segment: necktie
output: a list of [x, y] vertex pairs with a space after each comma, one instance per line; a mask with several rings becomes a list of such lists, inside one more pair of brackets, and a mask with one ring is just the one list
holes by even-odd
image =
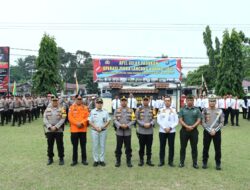
[[236, 98], [235, 109], [237, 109], [237, 100]]
[[152, 109], [152, 101], [151, 99], [150, 106]]
[[130, 107], [132, 110], [132, 98], [130, 98]]
[[118, 100], [116, 100], [116, 110], [118, 107]]
[[226, 99], [224, 99], [224, 109], [226, 109]]

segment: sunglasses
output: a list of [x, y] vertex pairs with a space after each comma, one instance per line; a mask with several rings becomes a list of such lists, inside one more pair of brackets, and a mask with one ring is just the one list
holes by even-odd
[[103, 102], [95, 102], [98, 104], [103, 104]]
[[82, 100], [82, 98], [77, 98], [77, 100]]

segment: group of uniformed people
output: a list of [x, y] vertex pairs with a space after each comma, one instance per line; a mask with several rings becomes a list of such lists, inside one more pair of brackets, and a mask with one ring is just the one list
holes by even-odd
[[7, 125], [10, 123], [14, 126], [15, 126], [17, 122], [17, 125], [19, 127], [27, 122], [29, 122], [29, 123], [35, 119], [39, 118], [43, 113], [48, 104], [49, 100], [45, 97], [40, 97], [27, 95], [25, 96], [4, 96], [0, 97], [0, 113], [1, 123], [0, 123], [2, 126]]
[[[157, 116], [150, 104], [150, 97], [144, 96], [141, 107], [134, 109], [128, 107], [128, 98], [124, 97], [120, 98], [116, 97], [119, 102], [119, 106], [114, 110], [113, 120], [116, 131], [116, 147], [115, 151], [116, 161], [115, 166], [120, 168], [121, 162], [122, 148], [124, 143], [127, 167], [133, 167], [131, 160], [132, 154], [131, 138], [133, 126], [137, 123], [137, 135], [139, 142], [139, 166], [143, 166], [144, 162], [145, 148], [146, 150], [146, 164], [150, 166], [154, 166], [151, 159], [152, 153], [153, 134], [155, 123], [155, 118], [159, 126], [159, 135], [160, 143], [159, 162], [158, 167], [165, 165], [165, 149], [167, 141], [169, 146], [168, 163], [169, 167], [174, 167], [174, 146], [176, 127], [179, 123], [181, 124], [180, 137], [180, 160], [179, 167], [184, 167], [185, 162], [186, 148], [188, 141], [190, 141], [192, 152], [193, 168], [199, 168], [197, 161], [198, 153], [197, 147], [198, 141], [198, 132], [197, 128], [201, 123], [204, 129], [203, 142], [203, 163], [202, 167], [206, 170], [207, 166], [209, 148], [212, 138], [215, 146], [215, 153], [216, 169], [221, 170], [221, 129], [224, 123], [224, 115], [221, 109], [216, 108], [216, 97], [209, 97], [209, 107], [202, 110], [202, 114], [199, 108], [194, 107], [194, 100], [193, 96], [188, 96], [186, 100], [187, 104], [177, 115], [176, 109], [172, 105], [172, 101], [170, 96], [164, 97], [164, 106], [158, 110]], [[95, 99], [95, 108], [91, 109], [84, 105], [81, 95], [76, 95], [72, 104], [69, 108], [68, 114], [68, 118], [70, 126], [71, 136], [71, 141], [73, 148], [72, 161], [71, 166], [78, 165], [78, 145], [80, 142], [81, 150], [81, 161], [83, 165], [88, 165], [86, 152], [87, 132], [88, 125], [91, 125], [91, 133], [93, 145], [92, 147], [93, 161], [94, 159], [93, 167], [100, 165], [105, 167], [105, 149], [107, 134], [107, 130], [111, 119], [107, 111], [103, 107], [103, 101], [100, 97]], [[64, 164], [63, 132], [64, 122], [66, 118], [66, 111], [58, 102], [58, 98], [53, 96], [52, 102], [47, 108], [44, 113], [44, 120], [48, 144], [48, 165], [53, 164], [53, 145], [55, 140], [57, 142], [59, 161], [60, 166]]]

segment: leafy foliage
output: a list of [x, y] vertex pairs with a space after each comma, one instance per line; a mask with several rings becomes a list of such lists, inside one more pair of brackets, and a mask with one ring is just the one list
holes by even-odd
[[58, 50], [57, 47], [54, 37], [50, 37], [49, 35], [45, 34], [44, 35], [41, 41], [40, 46], [38, 58], [36, 60], [36, 70], [37, 70], [33, 78], [33, 88], [35, 93], [40, 94], [52, 93], [54, 94], [62, 87], [61, 78], [59, 74]]
[[239, 34], [234, 30], [232, 30], [231, 36], [227, 30], [224, 32], [221, 53], [221, 62], [218, 68], [217, 80], [216, 87], [216, 94], [221, 95], [230, 94], [239, 96], [243, 96], [244, 92], [243, 93], [242, 82], [244, 75], [242, 71], [243, 69], [243, 60], [242, 45], [242, 41]]

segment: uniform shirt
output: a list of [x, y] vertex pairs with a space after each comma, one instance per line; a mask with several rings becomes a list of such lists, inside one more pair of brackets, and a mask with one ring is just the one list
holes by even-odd
[[[153, 111], [149, 106], [147, 107], [142, 106], [142, 107], [136, 110], [136, 119], [139, 127], [137, 128], [137, 132], [140, 134], [153, 134], [154, 118]], [[149, 128], [145, 128], [144, 125], [146, 123], [150, 123], [151, 127]]]
[[[133, 110], [127, 107], [125, 108], [121, 107], [117, 109], [114, 114], [114, 122], [117, 129], [116, 131], [116, 135], [121, 136], [130, 136], [131, 134], [131, 127], [135, 122], [132, 117], [134, 113], [133, 114]], [[123, 129], [119, 127], [123, 124], [129, 125], [127, 129]]]
[[135, 98], [130, 99], [132, 98], [128, 98], [128, 102], [127, 106], [131, 109], [136, 109], [137, 107], [137, 102]]
[[18, 98], [18, 101], [17, 98], [14, 102], [13, 100], [13, 106], [14, 112], [20, 112], [21, 110], [21, 102]]
[[156, 108], [156, 101], [152, 99], [152, 100], [149, 101], [149, 107], [154, 108]]
[[210, 133], [212, 129], [215, 129], [216, 132], [220, 130], [223, 127], [224, 119], [223, 113], [221, 109], [211, 109], [207, 108], [209, 109], [204, 109], [202, 113], [202, 125], [205, 130]]
[[231, 107], [231, 109], [235, 100], [232, 98], [227, 98], [226, 100], [226, 104], [227, 108]]
[[88, 120], [93, 123], [95, 123], [93, 124], [99, 128], [104, 129], [104, 125], [109, 121], [110, 121], [109, 113], [104, 109], [101, 109], [99, 110], [95, 108], [96, 109], [91, 110]]
[[4, 111], [4, 99], [0, 99], [0, 111]]
[[237, 99], [235, 99], [232, 104], [232, 109], [237, 110], [239, 110], [240, 106], [242, 105], [241, 100]]
[[45, 127], [45, 132], [53, 132], [50, 129], [50, 127], [55, 126], [57, 129], [58, 130], [54, 132], [63, 132], [62, 126], [65, 120], [66, 116], [66, 115], [62, 114], [64, 113], [61, 107], [55, 107], [49, 106], [51, 107], [47, 107], [44, 113], [43, 120]]
[[186, 106], [180, 110], [179, 114], [179, 118], [182, 118], [184, 122], [188, 125], [192, 125], [196, 123], [195, 122], [198, 120], [196, 119], [200, 119], [202, 118], [201, 113], [199, 109], [194, 107], [189, 108]]
[[201, 107], [202, 99], [200, 98], [198, 98], [196, 102], [197, 103], [193, 105], [196, 107]]
[[201, 107], [202, 109], [207, 108], [209, 107], [208, 100], [208, 98], [203, 98], [202, 100]]
[[164, 105], [165, 105], [163, 100], [161, 99], [157, 99], [156, 102], [156, 108], [160, 109], [164, 107]]
[[113, 110], [115, 110], [119, 108], [120, 106], [120, 100], [119, 99], [115, 99], [113, 100], [112, 101], [112, 106]]
[[247, 106], [249, 109], [250, 105], [250, 99], [247, 99]]
[[[71, 133], [82, 132], [87, 132], [88, 121], [89, 113], [87, 106], [74, 104], [69, 108], [68, 118], [70, 123], [70, 129]], [[82, 128], [77, 127], [77, 123], [81, 123], [83, 126], [84, 127], [80, 127]]]
[[171, 128], [170, 133], [173, 133], [177, 130], [175, 129], [178, 124], [178, 116], [175, 109], [170, 107], [170, 108], [165, 107], [158, 112], [157, 117], [157, 122], [159, 125], [160, 126], [159, 131], [161, 133], [166, 133], [165, 130], [167, 128]]

